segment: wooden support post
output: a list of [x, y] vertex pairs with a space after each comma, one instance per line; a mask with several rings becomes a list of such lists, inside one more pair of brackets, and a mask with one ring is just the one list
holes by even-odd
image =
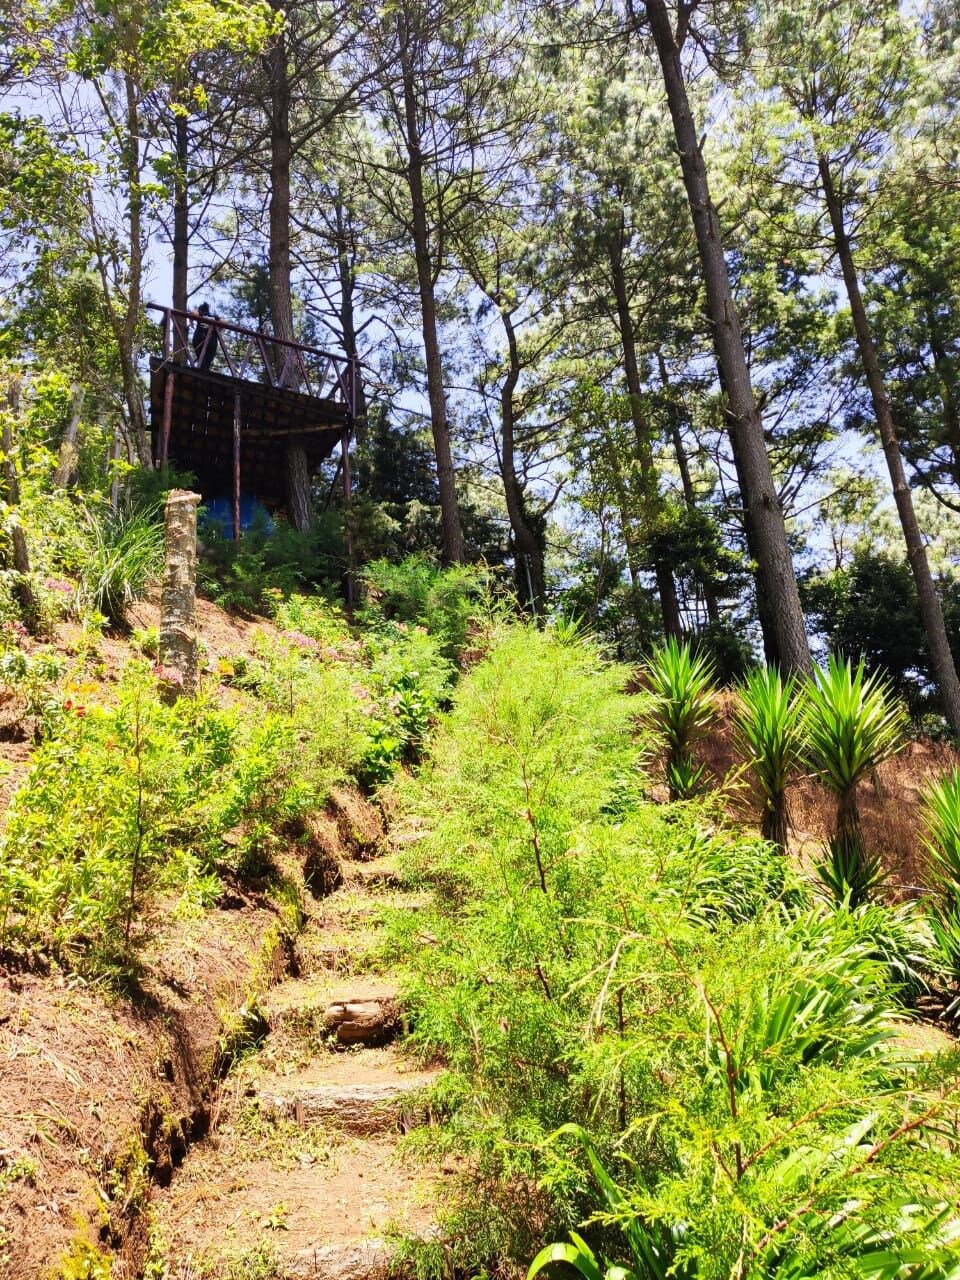
[[349, 458], [349, 449], [350, 433], [347, 429], [342, 436], [342, 452], [341, 456], [342, 466], [344, 505], [344, 530], [347, 555], [346, 598], [348, 606], [352, 606], [354, 601], [354, 576], [352, 534], [350, 523], [350, 513], [352, 486]]
[[172, 702], [182, 695], [196, 695], [198, 680], [198, 665], [195, 606], [197, 542], [196, 538], [198, 494], [183, 490], [172, 490], [168, 495], [165, 508], [165, 564], [161, 600], [161, 616], [159, 652], [161, 690], [165, 701]]
[[171, 431], [174, 387], [174, 367], [172, 363], [168, 363], [165, 372], [163, 412], [157, 462], [160, 467], [165, 467], [168, 461], [169, 443]]
[[233, 535], [234, 541], [239, 542], [241, 535], [241, 514], [240, 510], [241, 476], [240, 445], [242, 405], [240, 391], [236, 390], [234, 398], [233, 440], [233, 474], [232, 505]]

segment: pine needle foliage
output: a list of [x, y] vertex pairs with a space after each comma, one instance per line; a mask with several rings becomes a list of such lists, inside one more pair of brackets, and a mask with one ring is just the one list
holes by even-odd
[[762, 666], [751, 671], [738, 691], [738, 703], [733, 720], [735, 736], [751, 770], [760, 786], [765, 800], [760, 833], [781, 850], [785, 850], [789, 824], [786, 788], [801, 761], [804, 744], [803, 701], [793, 676], [784, 679], [775, 666]]
[[652, 695], [647, 712], [647, 721], [664, 742], [666, 749], [666, 775], [671, 800], [686, 800], [704, 790], [706, 771], [693, 757], [693, 746], [707, 731], [716, 718], [716, 702], [713, 665], [708, 658], [696, 652], [690, 644], [671, 637], [651, 654], [643, 670]]

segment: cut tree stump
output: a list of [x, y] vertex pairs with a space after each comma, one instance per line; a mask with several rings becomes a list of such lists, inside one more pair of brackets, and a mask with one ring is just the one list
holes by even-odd
[[385, 1280], [390, 1274], [394, 1251], [381, 1239], [369, 1239], [350, 1245], [318, 1247], [300, 1251], [295, 1257], [284, 1260], [281, 1271], [285, 1280]]

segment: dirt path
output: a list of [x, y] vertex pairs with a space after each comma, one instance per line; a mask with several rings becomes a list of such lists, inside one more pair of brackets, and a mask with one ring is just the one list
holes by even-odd
[[386, 905], [416, 910], [419, 900], [400, 885], [391, 855], [380, 846], [373, 858], [368, 838], [342, 866], [343, 881], [332, 894], [316, 902], [304, 934], [298, 973], [270, 990], [266, 1012], [270, 1031], [257, 1051], [238, 1065], [226, 1081], [210, 1137], [192, 1149], [154, 1209], [154, 1255], [171, 1280], [294, 1280], [371, 1280], [387, 1273], [401, 1239], [430, 1239], [445, 1181], [455, 1169], [429, 1165], [406, 1134], [430, 1122], [429, 1091], [439, 1071], [420, 1067], [403, 1047], [404, 1019], [395, 976], [383, 961], [383, 934], [378, 922]]

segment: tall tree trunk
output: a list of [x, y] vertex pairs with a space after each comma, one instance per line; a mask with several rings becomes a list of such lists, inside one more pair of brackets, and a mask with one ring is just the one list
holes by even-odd
[[545, 602], [545, 575], [543, 543], [528, 519], [524, 489], [517, 474], [515, 452], [515, 411], [514, 394], [520, 377], [521, 367], [516, 335], [509, 312], [501, 310], [501, 318], [507, 339], [509, 363], [507, 375], [501, 389], [501, 434], [500, 467], [514, 547], [515, 573], [519, 594], [527, 599], [535, 615], [542, 616]]
[[[694, 512], [698, 509], [695, 489], [692, 481], [688, 459], [681, 432], [679, 407], [670, 401], [670, 426], [671, 440], [680, 476], [685, 505], [689, 511]], [[703, 596], [709, 622], [717, 624], [720, 620], [719, 607], [714, 582], [706, 571], [698, 573], [699, 583]], [[665, 392], [670, 393], [670, 382], [665, 360], [662, 353], [658, 352], [658, 363], [661, 382]]]
[[188, 301], [189, 204], [189, 193], [187, 173], [189, 161], [189, 147], [188, 120], [184, 109], [177, 109], [174, 118], [176, 167], [174, 177], [172, 300], [173, 309], [186, 310]]
[[[657, 477], [647, 423], [643, 412], [638, 359], [620, 246], [611, 241], [608, 256], [613, 281], [628, 397], [643, 488], [643, 508], [645, 518], [653, 515], [661, 506]], [[676, 587], [670, 566], [659, 559], [653, 563], [665, 633], [669, 637], [681, 638], [682, 630]]]
[[410, 196], [413, 243], [420, 300], [428, 395], [440, 500], [444, 561], [449, 564], [464, 562], [465, 555], [457, 501], [436, 314], [435, 285], [423, 181], [424, 164], [416, 102], [416, 78], [412, 49], [417, 35], [411, 31], [409, 14], [402, 8], [398, 20], [400, 70], [402, 79], [405, 138], [408, 158], [406, 176]]
[[[348, 357], [355, 360], [359, 359], [355, 312], [356, 273], [350, 245], [343, 201], [338, 197], [335, 202], [337, 259], [340, 290], [340, 321], [344, 351]], [[362, 479], [368, 447], [367, 418], [367, 404], [362, 372], [358, 362], [356, 369], [355, 398], [355, 432], [360, 458], [360, 470]]]
[[[268, 275], [273, 335], [287, 341], [295, 341], [292, 307], [290, 225], [290, 174], [292, 150], [289, 116], [291, 94], [285, 35], [280, 33], [266, 55], [269, 83], [270, 172]], [[285, 471], [289, 520], [299, 533], [308, 532], [312, 522], [310, 479], [306, 453], [302, 445], [292, 444], [285, 448]], [[291, 389], [296, 389], [298, 380], [292, 364], [288, 364], [284, 382]]]
[[8, 385], [6, 394], [7, 412], [3, 415], [2, 434], [0, 438], [3, 454], [3, 476], [6, 482], [6, 502], [10, 510], [7, 520], [13, 555], [13, 563], [18, 579], [16, 587], [24, 614], [24, 621], [31, 632], [35, 632], [39, 622], [38, 603], [31, 584], [31, 563], [25, 534], [19, 518], [20, 492], [14, 450], [11, 422], [19, 416], [21, 384], [18, 376], [14, 376]]
[[143, 256], [143, 227], [142, 223], [143, 197], [141, 192], [140, 131], [139, 105], [135, 83], [128, 74], [124, 79], [126, 118], [126, 135], [125, 176], [128, 192], [129, 270], [126, 303], [119, 334], [121, 375], [132, 435], [138, 459], [143, 467], [152, 468], [152, 453], [146, 418], [146, 413], [137, 366], [138, 331], [141, 319]]
[[661, 67], [700, 257], [718, 367], [727, 401], [728, 429], [744, 507], [748, 549], [757, 566], [758, 603], [767, 657], [787, 671], [811, 672], [812, 665], [792, 558], [787, 539], [783, 514], [765, 446], [761, 417], [754, 397], [739, 322], [733, 298], [717, 213], [710, 197], [706, 169], [690, 107], [677, 48], [664, 0], [643, 0]]
[[871, 399], [911, 568], [916, 586], [920, 611], [930, 651], [934, 675], [939, 689], [944, 713], [954, 731], [960, 733], [960, 683], [950, 648], [940, 603], [917, 519], [896, 433], [889, 399], [861, 292], [851, 244], [846, 228], [842, 201], [835, 185], [829, 161], [824, 155], [818, 155], [818, 168], [839, 261], [850, 306], [856, 340]]

